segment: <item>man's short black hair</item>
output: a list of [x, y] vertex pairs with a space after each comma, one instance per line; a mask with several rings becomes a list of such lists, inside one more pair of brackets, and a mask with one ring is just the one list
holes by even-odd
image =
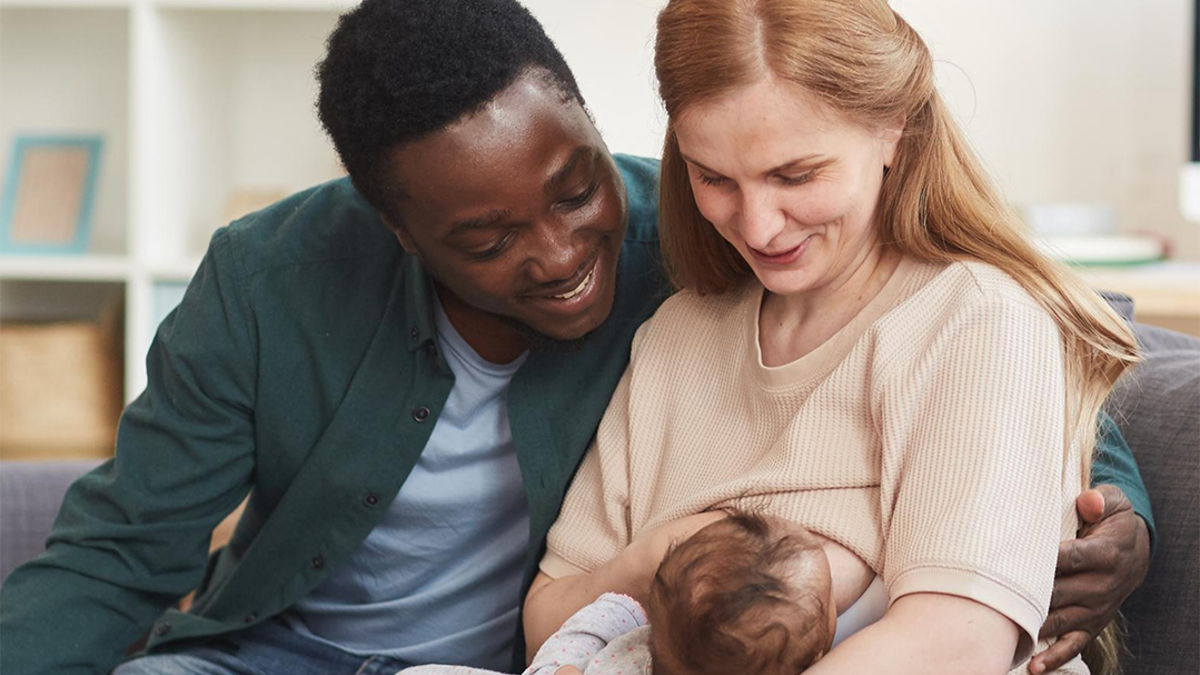
[[400, 187], [391, 183], [389, 157], [395, 148], [442, 129], [465, 116], [477, 112], [530, 68], [541, 69], [549, 82], [563, 93], [564, 99], [584, 102], [575, 80], [561, 54], [529, 11], [514, 0], [366, 0], [342, 16], [327, 42], [327, 57], [317, 66], [319, 116], [357, 190], [376, 208], [388, 212], [396, 203]]

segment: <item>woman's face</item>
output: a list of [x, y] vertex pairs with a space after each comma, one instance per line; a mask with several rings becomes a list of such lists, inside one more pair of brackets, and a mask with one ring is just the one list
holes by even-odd
[[902, 128], [873, 130], [855, 123], [794, 85], [769, 77], [729, 95], [687, 108], [673, 124], [679, 146], [687, 167], [698, 210], [743, 257], [766, 288], [775, 294], [792, 295], [823, 287], [851, 274], [878, 240], [873, 218], [885, 168], [892, 163]]

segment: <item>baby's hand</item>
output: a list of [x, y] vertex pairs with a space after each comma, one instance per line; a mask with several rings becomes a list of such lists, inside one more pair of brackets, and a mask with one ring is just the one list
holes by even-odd
[[555, 675], [583, 675], [582, 671], [574, 665], [567, 665], [562, 667], [555, 671]]

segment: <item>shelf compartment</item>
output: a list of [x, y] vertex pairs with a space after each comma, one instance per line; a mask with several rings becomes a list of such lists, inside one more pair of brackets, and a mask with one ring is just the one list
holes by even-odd
[[89, 252], [118, 256], [127, 252], [128, 190], [129, 10], [93, 3], [77, 6], [56, 3], [35, 8], [7, 4], [0, 5], [0, 136], [0, 186], [7, 180], [16, 136], [21, 135], [71, 136], [76, 135], [99, 135], [103, 140], [88, 246]]
[[152, 265], [170, 265], [202, 255], [214, 230], [228, 222], [227, 206], [237, 191], [290, 193], [340, 175], [335, 152], [316, 119], [315, 104], [317, 89], [313, 69], [324, 53], [324, 42], [337, 20], [337, 11], [218, 11], [187, 9], [155, 11], [141, 63], [152, 65], [144, 69], [145, 91], [154, 93], [143, 101], [145, 118], [153, 121], [142, 138], [145, 187], [141, 222], [156, 224], [140, 235], [147, 248], [140, 257]]

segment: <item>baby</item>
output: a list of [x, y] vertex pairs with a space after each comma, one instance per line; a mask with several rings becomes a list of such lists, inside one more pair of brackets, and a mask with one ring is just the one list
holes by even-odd
[[[782, 520], [736, 511], [698, 531], [668, 551], [654, 577], [645, 610], [633, 598], [608, 593], [575, 614], [540, 649], [524, 675], [638, 675], [726, 675], [735, 671], [768, 675], [797, 675], [826, 653], [832, 644], [837, 616], [828, 561], [819, 540], [803, 528]], [[493, 671], [453, 666], [420, 666], [403, 670], [399, 675], [484, 675]]]

